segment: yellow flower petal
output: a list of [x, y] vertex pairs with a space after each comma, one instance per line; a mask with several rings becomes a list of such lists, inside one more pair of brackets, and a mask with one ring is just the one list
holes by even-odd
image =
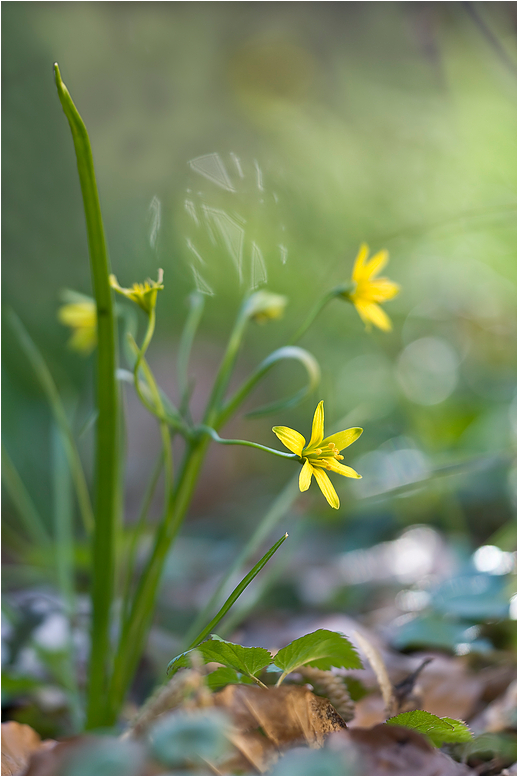
[[361, 280], [365, 277], [365, 270], [364, 265], [368, 255], [369, 249], [367, 244], [363, 243], [360, 247], [359, 251], [354, 264], [352, 276], [352, 280], [357, 282]]
[[287, 427], [281, 426], [275, 426], [272, 430], [284, 445], [291, 451], [297, 455], [300, 456], [305, 445], [305, 438], [297, 431]]
[[319, 402], [319, 403], [315, 411], [312, 426], [312, 433], [308, 448], [311, 448], [318, 445], [323, 440], [324, 432], [324, 411], [323, 400]]
[[399, 293], [400, 289], [399, 285], [385, 278], [373, 280], [369, 285], [368, 296], [374, 302], [382, 302], [393, 298]]
[[330, 443], [334, 444], [339, 452], [353, 443], [362, 433], [364, 429], [357, 427], [355, 428], [351, 428], [334, 434], [326, 438], [322, 442], [322, 447]]
[[368, 278], [372, 278], [380, 272], [386, 265], [388, 261], [389, 255], [387, 250], [382, 250], [376, 254], [365, 264], [364, 271], [364, 277]]
[[313, 473], [320, 489], [331, 507], [338, 509], [340, 505], [338, 496], [333, 486], [326, 473], [320, 468], [313, 468]]
[[366, 302], [362, 300], [356, 300], [354, 303], [360, 316], [368, 328], [371, 323], [384, 331], [391, 331], [392, 327], [391, 321], [384, 311], [377, 304], [370, 302]]
[[301, 492], [306, 491], [310, 485], [313, 472], [313, 468], [307, 459], [306, 459], [299, 476], [299, 487]]
[[332, 471], [347, 477], [358, 479], [363, 477], [352, 468], [348, 466], [340, 464], [336, 459], [329, 460], [329, 469]]

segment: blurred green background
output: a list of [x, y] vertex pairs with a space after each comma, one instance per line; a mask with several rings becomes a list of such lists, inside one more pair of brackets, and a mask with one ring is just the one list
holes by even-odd
[[[467, 570], [487, 581], [486, 600], [499, 603], [496, 609], [455, 610], [441, 646], [453, 650], [470, 643], [464, 630], [490, 617], [506, 621], [513, 586], [505, 575], [513, 569], [515, 491], [511, 464], [515, 433], [515, 39], [516, 5], [510, 2], [446, 3], [210, 3], [3, 2], [3, 309], [15, 309], [42, 351], [80, 431], [90, 414], [93, 357], [84, 359], [66, 348], [69, 332], [55, 318], [63, 288], [91, 293], [86, 237], [72, 141], [53, 83], [52, 65], [55, 60], [90, 133], [113, 272], [124, 287], [164, 269], [165, 289], [159, 296], [157, 333], [148, 356], [164, 389], [177, 401], [174, 364], [188, 293], [197, 286], [207, 293], [206, 311], [193, 354], [194, 412], [199, 415], [243, 292], [261, 286], [290, 297], [284, 320], [251, 328], [236, 372], [242, 379], [259, 360], [288, 339], [319, 295], [349, 278], [360, 242], [391, 252], [386, 275], [401, 285], [401, 295], [384, 307], [394, 323], [393, 333], [366, 332], [353, 307], [337, 301], [327, 308], [301, 342], [322, 364], [322, 385], [315, 396], [279, 417], [234, 421], [223, 433], [275, 446], [271, 425], [289, 425], [307, 435], [316, 402], [323, 397], [329, 425], [342, 419], [366, 429], [344, 461], [360, 471], [364, 480], [335, 482], [343, 505], [335, 515], [315, 487], [296, 502], [285, 524], [301, 534], [292, 559], [273, 582], [263, 605], [267, 613], [308, 611], [363, 613], [406, 590], [427, 591], [429, 599], [399, 599], [400, 612], [430, 619], [444, 620], [429, 588]], [[170, 635], [182, 628], [293, 471], [290, 464], [246, 449], [223, 448], [209, 455], [179, 551], [170, 566], [158, 618], [154, 673], [171, 647]], [[45, 521], [52, 524], [52, 423], [47, 403], [7, 323], [3, 330], [3, 425], [5, 446]], [[20, 675], [17, 655], [30, 643], [12, 635], [28, 616], [31, 589], [53, 593], [52, 570], [26, 545], [15, 508], [5, 499], [5, 589], [11, 611], [7, 632], [13, 644], [7, 666]], [[159, 445], [155, 425], [128, 392], [126, 519], [133, 520]], [[410, 537], [416, 548], [436, 547], [438, 556], [417, 571], [395, 564], [376, 582], [375, 561], [363, 561], [355, 578], [346, 555]], [[279, 367], [250, 401], [249, 408], [293, 392], [303, 378], [296, 364]], [[85, 590], [84, 549], [77, 548], [78, 586]], [[91, 451], [91, 431], [80, 438], [87, 470]]]

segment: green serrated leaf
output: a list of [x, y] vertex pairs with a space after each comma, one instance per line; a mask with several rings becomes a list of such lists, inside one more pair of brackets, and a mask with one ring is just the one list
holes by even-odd
[[239, 675], [235, 670], [228, 667], [220, 667], [208, 675], [206, 679], [207, 686], [213, 692], [218, 690], [229, 684], [237, 684], [240, 682]]
[[467, 725], [461, 721], [447, 717], [441, 718], [423, 710], [413, 710], [415, 711], [405, 712], [388, 719], [386, 722], [390, 725], [400, 725], [416, 731], [428, 737], [434, 746], [439, 747], [445, 743], [459, 743], [471, 741], [473, 736]]
[[277, 684], [281, 683], [287, 674], [294, 671], [301, 666], [308, 665], [323, 670], [328, 670], [335, 666], [348, 669], [359, 669], [363, 668], [361, 661], [350, 641], [342, 634], [324, 629], [320, 629], [314, 632], [295, 640], [275, 654], [275, 663], [283, 672]]
[[198, 652], [206, 663], [214, 661], [234, 670], [258, 682], [256, 674], [272, 662], [272, 657], [267, 649], [256, 647], [245, 647], [223, 640], [214, 633], [209, 640], [178, 656], [169, 664], [167, 670], [169, 674], [181, 668], [191, 666], [190, 655], [194, 650]]
[[214, 692], [229, 684], [250, 684], [254, 682], [252, 679], [237, 672], [233, 669], [226, 667], [220, 667], [208, 675], [206, 679], [207, 685], [210, 690]]

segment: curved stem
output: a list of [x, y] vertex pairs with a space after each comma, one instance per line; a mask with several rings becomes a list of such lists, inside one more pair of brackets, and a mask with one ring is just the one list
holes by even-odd
[[309, 377], [308, 385], [291, 397], [278, 403], [274, 403], [253, 412], [258, 413], [270, 412], [277, 408], [292, 406], [305, 397], [318, 383], [320, 379], [320, 372], [318, 364], [311, 354], [298, 346], [286, 346], [275, 351], [263, 360], [252, 374], [226, 403], [219, 414], [217, 422], [218, 427], [223, 425], [234, 413], [247, 396], [274, 365], [283, 359], [295, 359], [305, 366]]
[[158, 387], [150, 369], [146, 366], [146, 377], [155, 407], [154, 409], [149, 404], [142, 391], [140, 384], [139, 371], [154, 333], [156, 318], [154, 306], [149, 313], [147, 330], [142, 345], [138, 351], [133, 371], [135, 388], [141, 401], [152, 413], [158, 417], [163, 450], [164, 468], [164, 493], [166, 506], [169, 501], [173, 482], [173, 461], [170, 429], [164, 415], [164, 408]]
[[258, 449], [275, 455], [284, 458], [294, 459], [300, 462], [300, 458], [294, 453], [288, 453], [279, 451], [257, 443], [243, 440], [221, 438], [214, 429], [205, 425], [200, 425], [197, 429], [201, 432], [208, 434], [216, 443], [227, 445], [240, 445]]
[[320, 313], [327, 305], [333, 299], [344, 294], [352, 288], [352, 284], [348, 283], [337, 287], [328, 292], [319, 300], [318, 299], [303, 323], [291, 338], [288, 344], [291, 345], [297, 343], [306, 332]]

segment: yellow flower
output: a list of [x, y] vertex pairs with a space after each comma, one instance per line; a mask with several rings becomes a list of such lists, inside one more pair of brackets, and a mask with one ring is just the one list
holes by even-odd
[[97, 317], [95, 301], [89, 297], [67, 290], [63, 295], [64, 299], [70, 301], [58, 309], [58, 321], [72, 329], [72, 335], [67, 344], [70, 348], [86, 356], [92, 352], [97, 342]]
[[158, 274], [158, 278], [156, 282], [148, 279], [143, 283], [134, 283], [131, 288], [124, 288], [119, 286], [116, 276], [112, 274], [110, 276], [110, 285], [114, 290], [132, 300], [137, 304], [149, 315], [155, 307], [156, 303], [157, 292], [164, 288], [163, 282], [163, 270], [159, 269]]
[[340, 451], [352, 444], [361, 435], [363, 428], [351, 428], [332, 435], [324, 439], [324, 415], [323, 400], [317, 406], [313, 419], [311, 440], [307, 446], [305, 439], [299, 432], [287, 427], [276, 427], [272, 430], [286, 447], [298, 456], [303, 464], [299, 479], [299, 486], [301, 491], [305, 491], [309, 488], [313, 474], [320, 489], [331, 507], [337, 509], [340, 504], [338, 496], [328, 476], [324, 470], [335, 472], [347, 477], [356, 478], [362, 477], [353, 469], [338, 462], [344, 458], [340, 455]]
[[393, 328], [390, 319], [378, 304], [391, 299], [397, 295], [400, 289], [399, 285], [385, 278], [378, 278], [374, 277], [384, 268], [388, 261], [388, 252], [383, 249], [366, 262], [369, 251], [367, 244], [362, 244], [355, 261], [352, 276], [352, 280], [355, 285], [353, 291], [347, 293], [347, 297], [352, 301], [368, 331], [372, 324], [385, 331], [389, 331]]

